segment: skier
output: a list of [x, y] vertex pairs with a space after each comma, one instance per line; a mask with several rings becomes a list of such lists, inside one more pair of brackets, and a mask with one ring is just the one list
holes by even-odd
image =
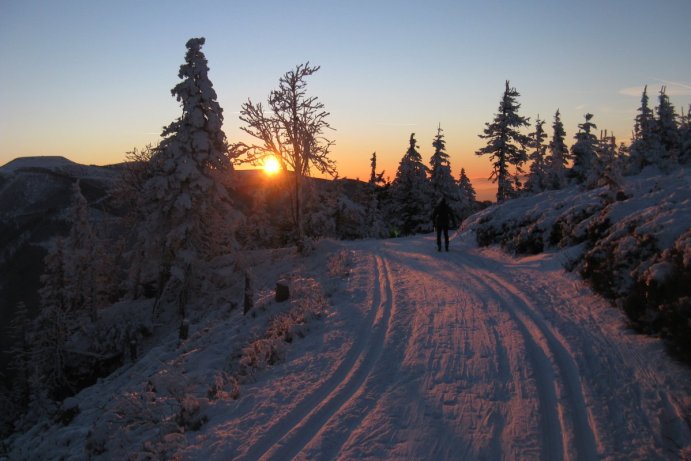
[[437, 248], [440, 253], [441, 249], [441, 233], [444, 232], [445, 246], [445, 250], [449, 252], [449, 237], [448, 233], [451, 220], [455, 223], [455, 217], [452, 211], [448, 205], [445, 198], [442, 198], [434, 209], [432, 216], [433, 225], [436, 231], [437, 241]]

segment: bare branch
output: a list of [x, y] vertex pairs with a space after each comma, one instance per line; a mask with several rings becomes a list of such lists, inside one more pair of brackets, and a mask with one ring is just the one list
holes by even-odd
[[325, 137], [324, 131], [332, 129], [326, 118], [331, 114], [324, 109], [324, 105], [314, 96], [306, 96], [306, 78], [319, 70], [319, 66], [311, 67], [308, 61], [285, 73], [279, 80], [278, 88], [270, 92], [268, 99], [268, 111], [266, 112], [261, 104], [254, 104], [250, 99], [241, 107], [240, 118], [246, 125], [240, 129], [260, 141], [257, 146], [237, 145], [238, 152], [242, 152], [243, 161], [255, 164], [270, 155], [276, 156], [283, 170], [291, 169], [295, 174], [295, 186], [294, 207], [296, 211], [296, 224], [298, 228], [298, 238], [302, 239], [300, 202], [301, 188], [301, 177], [309, 175], [312, 167], [321, 173], [337, 177], [335, 161], [329, 158], [330, 150], [335, 142]]

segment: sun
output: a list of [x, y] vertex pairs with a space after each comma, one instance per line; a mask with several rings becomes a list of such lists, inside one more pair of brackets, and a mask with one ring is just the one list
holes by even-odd
[[265, 159], [263, 166], [264, 172], [269, 175], [273, 175], [279, 172], [281, 168], [279, 161], [274, 156], [270, 156]]

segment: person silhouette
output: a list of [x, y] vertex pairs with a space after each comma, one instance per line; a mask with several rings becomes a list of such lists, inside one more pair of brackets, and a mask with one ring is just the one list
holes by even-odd
[[432, 216], [433, 225], [436, 231], [437, 252], [441, 252], [441, 234], [444, 233], [445, 251], [449, 252], [449, 237], [448, 233], [450, 224], [451, 221], [455, 221], [454, 213], [448, 205], [444, 196], [435, 207]]

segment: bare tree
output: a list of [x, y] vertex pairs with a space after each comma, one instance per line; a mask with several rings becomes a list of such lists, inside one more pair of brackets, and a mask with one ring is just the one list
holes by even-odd
[[330, 148], [335, 143], [324, 136], [325, 130], [332, 129], [326, 118], [331, 114], [324, 110], [324, 105], [314, 96], [307, 96], [305, 79], [320, 69], [319, 65], [311, 68], [308, 61], [280, 77], [278, 89], [271, 91], [268, 100], [268, 111], [259, 103], [255, 104], [250, 100], [243, 104], [240, 113], [240, 118], [246, 125], [242, 130], [261, 141], [259, 145], [248, 146], [242, 143], [235, 146], [236, 151], [245, 155], [243, 161], [256, 164], [272, 154], [278, 160], [283, 171], [292, 170], [294, 174], [293, 207], [293, 216], [296, 233], [296, 238], [299, 251], [304, 251], [303, 202], [302, 198], [303, 178], [309, 175], [312, 167], [322, 174], [337, 176], [335, 162], [329, 158]]

